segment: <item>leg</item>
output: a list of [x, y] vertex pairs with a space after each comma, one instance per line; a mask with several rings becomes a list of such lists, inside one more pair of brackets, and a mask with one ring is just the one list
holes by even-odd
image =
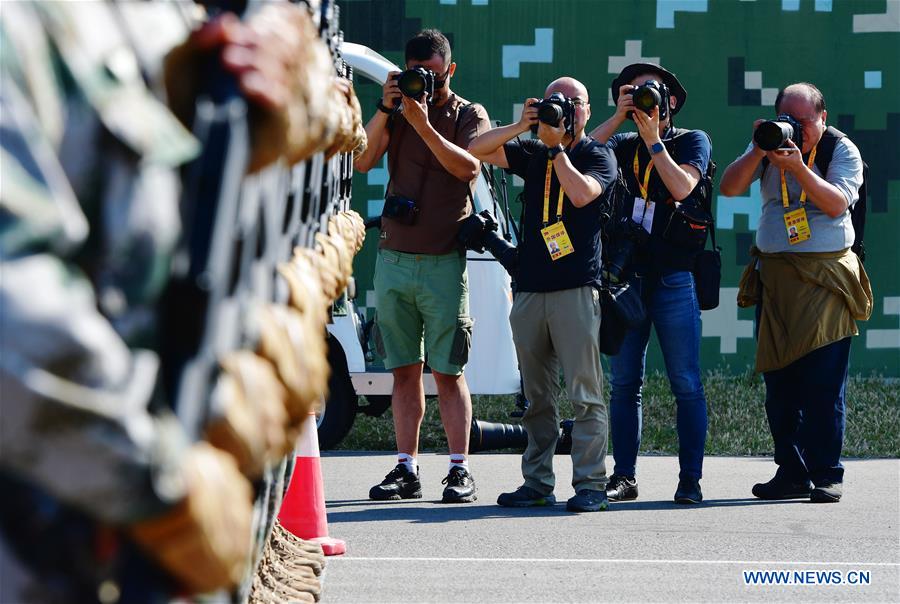
[[774, 460], [778, 468], [776, 476], [790, 482], [803, 482], [808, 480], [808, 472], [797, 439], [800, 422], [800, 412], [796, 388], [797, 378], [794, 363], [787, 367], [763, 374], [766, 387], [765, 409], [774, 445]]
[[545, 317], [545, 299], [548, 294], [521, 292], [516, 295], [510, 315], [510, 320], [526, 396], [531, 403], [523, 417], [523, 424], [528, 434], [528, 444], [522, 459], [522, 471], [526, 486], [544, 495], [552, 493], [555, 487], [555, 477], [553, 471], [553, 459], [559, 432], [559, 418], [556, 398], [559, 388], [559, 367], [556, 353], [551, 342]]
[[433, 376], [437, 385], [440, 414], [447, 438], [450, 453], [466, 455], [468, 451], [470, 428], [472, 417], [471, 399], [464, 375], [448, 375], [433, 370]]
[[397, 368], [392, 370], [394, 381], [392, 395], [392, 407], [398, 452], [417, 456], [420, 426], [424, 417], [425, 407], [424, 389], [422, 382], [423, 363], [417, 363]]
[[803, 379], [798, 386], [802, 395], [802, 413], [798, 435], [798, 440], [803, 449], [803, 456], [811, 478], [816, 486], [842, 482], [844, 470], [840, 461], [845, 425], [845, 393], [847, 381], [851, 338], [848, 337], [815, 350], [796, 362]]
[[599, 296], [595, 288], [588, 286], [551, 293], [548, 297], [548, 310], [551, 338], [558, 353], [566, 383], [567, 394], [574, 407], [575, 417], [572, 433], [573, 486], [576, 492], [585, 489], [605, 492], [607, 481], [605, 461], [608, 443], [608, 421], [606, 405], [602, 393], [602, 376], [599, 347], [599, 331], [601, 319]]
[[701, 328], [699, 307], [694, 288], [693, 275], [687, 271], [679, 271], [662, 276], [653, 296], [651, 316], [660, 344], [671, 389], [677, 404], [677, 427], [679, 442], [680, 479], [690, 478], [698, 480], [702, 477], [702, 467], [708, 423], [706, 400], [700, 377], [699, 354]]
[[415, 301], [415, 259], [409, 255], [380, 249], [377, 260], [374, 282], [375, 287], [378, 336], [376, 343], [382, 346], [385, 359], [385, 367], [392, 370], [394, 381], [392, 396], [392, 404], [398, 452], [415, 456], [417, 452], [419, 429], [424, 413], [424, 392], [421, 379], [423, 364], [423, 320]]
[[438, 391], [440, 413], [451, 454], [467, 454], [471, 415], [471, 399], [463, 372], [468, 359], [474, 322], [469, 316], [468, 289], [465, 259], [457, 253], [447, 255], [426, 257], [419, 267], [419, 290], [417, 294], [417, 305], [423, 316], [425, 349]]
[[611, 388], [610, 409], [611, 433], [615, 463], [614, 473], [621, 476], [634, 476], [636, 471], [636, 462], [641, 440], [642, 406], [641, 394], [650, 329], [649, 317], [642, 325], [627, 331], [619, 353], [610, 357], [610, 382]]

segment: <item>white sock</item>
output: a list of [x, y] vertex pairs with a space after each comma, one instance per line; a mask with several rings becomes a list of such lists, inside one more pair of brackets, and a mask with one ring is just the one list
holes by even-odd
[[462, 468], [468, 472], [469, 468], [468, 462], [466, 456], [462, 454], [451, 454], [449, 458], [449, 471], [455, 466]]
[[402, 464], [411, 472], [418, 474], [418, 466], [417, 461], [415, 457], [406, 453], [398, 453], [397, 457], [398, 461], [398, 464]]

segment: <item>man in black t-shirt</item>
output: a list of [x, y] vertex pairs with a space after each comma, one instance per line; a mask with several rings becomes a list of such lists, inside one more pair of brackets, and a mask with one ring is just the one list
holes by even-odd
[[[599, 511], [607, 508], [605, 456], [607, 448], [607, 411], [602, 395], [599, 343], [600, 303], [596, 286], [600, 280], [600, 200], [616, 179], [617, 163], [610, 149], [584, 136], [584, 127], [590, 116], [587, 88], [575, 79], [563, 76], [549, 85], [545, 94], [560, 93], [574, 103], [573, 125], [563, 120], [555, 127], [537, 120], [536, 99], [527, 99], [519, 122], [481, 134], [468, 148], [477, 159], [502, 167], [525, 179], [524, 212], [519, 249], [520, 270], [517, 279], [517, 290], [510, 319], [525, 390], [530, 405], [522, 420], [528, 434], [528, 445], [521, 462], [525, 483], [514, 492], [501, 494], [497, 504], [514, 508], [553, 504], [555, 481], [552, 464], [559, 432], [559, 415], [556, 403], [561, 369], [565, 378], [567, 393], [576, 413], [572, 436], [573, 486], [577, 494], [567, 501], [569, 511]], [[517, 139], [538, 123], [537, 140]]]

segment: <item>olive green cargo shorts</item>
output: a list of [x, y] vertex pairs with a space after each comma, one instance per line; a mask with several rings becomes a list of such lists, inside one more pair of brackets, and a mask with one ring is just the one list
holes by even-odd
[[461, 375], [467, 361], [471, 344], [473, 321], [469, 316], [468, 289], [465, 257], [457, 252], [445, 255], [413, 254], [379, 249], [374, 278], [376, 300], [376, 312], [374, 342], [376, 350], [384, 359], [386, 370], [426, 361], [433, 371], [450, 375]]

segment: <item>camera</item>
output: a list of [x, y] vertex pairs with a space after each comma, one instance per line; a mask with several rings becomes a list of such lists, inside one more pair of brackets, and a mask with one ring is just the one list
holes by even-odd
[[[534, 103], [530, 106], [537, 108], [538, 116], [539, 121], [554, 127], [558, 127], [561, 121], [565, 124], [567, 131], [574, 131], [574, 126], [575, 106], [573, 101], [560, 93], [557, 92], [552, 94], [547, 98]], [[537, 124], [531, 127], [533, 133], [537, 133]]]
[[629, 217], [623, 215], [618, 221], [611, 224], [608, 231], [611, 242], [603, 269], [604, 277], [609, 283], [618, 283], [624, 280], [626, 274], [626, 270], [631, 262], [634, 254], [637, 249], [646, 245], [649, 239], [650, 235], [644, 228]]
[[[669, 95], [667, 86], [655, 80], [648, 80], [641, 85], [633, 87], [631, 93], [634, 106], [648, 115], [652, 113], [653, 108], [659, 106], [660, 108], [660, 120], [665, 119], [668, 108], [668, 99]], [[633, 112], [629, 111], [625, 116], [630, 119], [633, 118]]]
[[414, 200], [398, 195], [391, 195], [386, 197], [381, 216], [393, 219], [404, 225], [413, 225], [419, 210]]
[[398, 88], [404, 96], [418, 100], [424, 96], [424, 100], [428, 102], [432, 101], [435, 85], [435, 80], [436, 74], [431, 70], [421, 66], [417, 66], [399, 73], [394, 76], [397, 81]]
[[772, 151], [784, 147], [788, 140], [792, 140], [797, 147], [802, 149], [803, 141], [801, 124], [791, 116], [787, 114], [780, 114], [775, 119], [761, 123], [755, 130], [753, 137], [759, 148], [765, 151]]
[[468, 249], [481, 253], [486, 249], [515, 280], [518, 269], [518, 249], [497, 233], [499, 225], [488, 209], [478, 213], [473, 213], [462, 221], [456, 238]]

